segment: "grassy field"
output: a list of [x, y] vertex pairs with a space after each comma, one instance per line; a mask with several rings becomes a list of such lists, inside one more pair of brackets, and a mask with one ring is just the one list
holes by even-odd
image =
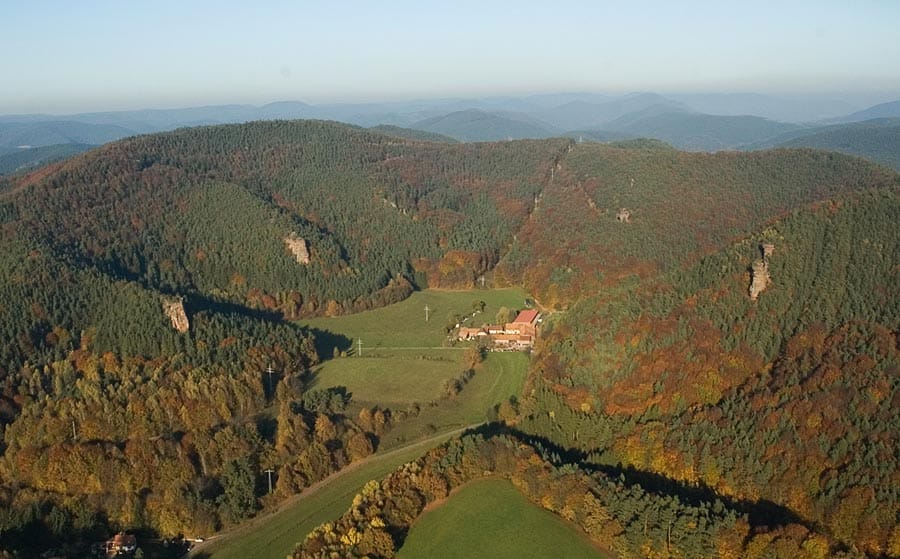
[[376, 456], [354, 469], [335, 474], [332, 479], [313, 493], [291, 501], [274, 513], [251, 520], [231, 532], [216, 537], [191, 554], [192, 558], [227, 559], [243, 559], [251, 557], [258, 559], [283, 559], [292, 552], [295, 546], [316, 526], [339, 517], [350, 507], [353, 498], [369, 480], [382, 478], [403, 464], [417, 458], [433, 447], [449, 438], [450, 433], [384, 455]]
[[400, 356], [394, 355], [379, 357], [348, 357], [331, 360], [314, 370], [312, 388], [325, 388], [344, 385], [357, 402], [391, 408], [399, 407], [404, 409], [413, 402], [425, 403], [440, 398], [445, 392], [443, 388], [446, 380], [459, 376], [463, 372], [462, 355], [459, 351], [437, 350], [445, 354], [440, 356], [428, 355], [425, 359], [419, 351], [414, 355]]
[[[369, 351], [381, 348], [417, 348], [442, 346], [447, 336], [446, 329], [456, 315], [472, 315], [474, 302], [485, 301], [484, 311], [465, 323], [470, 326], [492, 322], [501, 306], [517, 310], [523, 308], [526, 295], [521, 289], [495, 289], [460, 291], [426, 290], [414, 293], [402, 302], [382, 308], [351, 315], [328, 318], [310, 319], [302, 323], [325, 334], [318, 348], [322, 357], [329, 357], [335, 345], [353, 355], [357, 350], [358, 340], [362, 340], [363, 357]], [[425, 321], [425, 306], [429, 308], [429, 321]], [[332, 341], [331, 348], [324, 344]]]
[[[314, 372], [313, 387], [346, 386], [356, 402], [407, 409], [412, 402], [420, 403], [420, 413], [397, 424], [381, 439], [377, 456], [352, 469], [338, 474], [316, 491], [286, 504], [276, 513], [252, 520], [236, 529], [205, 544], [192, 556], [225, 559], [249, 557], [283, 559], [312, 528], [338, 517], [349, 507], [353, 497], [368, 480], [381, 478], [400, 465], [417, 457], [463, 427], [485, 422], [489, 409], [512, 396], [520, 396], [527, 370], [528, 356], [521, 353], [490, 353], [476, 369], [476, 374], [454, 399], [442, 399], [445, 379], [459, 376], [463, 370], [463, 348], [444, 348], [446, 315], [472, 313], [473, 301], [485, 301], [485, 310], [474, 319], [490, 323], [501, 306], [516, 309], [522, 308], [525, 296], [521, 289], [473, 291], [428, 291], [416, 293], [404, 302], [385, 308], [354, 315], [306, 321], [322, 341], [363, 338], [363, 357], [353, 355], [326, 359]], [[428, 324], [424, 320], [424, 306], [429, 305], [431, 315]], [[320, 355], [331, 356], [330, 349], [319, 347]]]
[[398, 559], [469, 559], [480, 558], [503, 559], [541, 558], [604, 559], [608, 557], [590, 543], [586, 537], [559, 517], [532, 504], [510, 482], [503, 480], [489, 479], [469, 483], [441, 506], [422, 515], [412, 527], [402, 548], [397, 555]]
[[[423, 406], [444, 396], [445, 381], [460, 376], [464, 370], [463, 357], [465, 346], [447, 347], [447, 326], [455, 324], [457, 315], [466, 315], [466, 325], [492, 323], [500, 307], [522, 309], [526, 295], [519, 289], [498, 290], [448, 291], [427, 290], [415, 293], [403, 302], [383, 308], [352, 315], [308, 320], [303, 323], [313, 329], [319, 341], [316, 348], [325, 361], [314, 370], [313, 388], [345, 386], [356, 402], [404, 409], [414, 402]], [[473, 315], [473, 302], [485, 302], [484, 311]], [[334, 347], [345, 353], [344, 357], [332, 357]], [[429, 307], [429, 321], [425, 321], [425, 306]], [[357, 342], [362, 339], [362, 353]]]
[[456, 398], [437, 401], [436, 405], [423, 407], [418, 417], [408, 419], [398, 424], [381, 439], [380, 448], [385, 449], [392, 448], [433, 433], [440, 432], [487, 420], [489, 409], [512, 396], [520, 397], [527, 371], [528, 358], [526, 354], [515, 352], [508, 353], [489, 353], [483, 363], [479, 365], [474, 376]]

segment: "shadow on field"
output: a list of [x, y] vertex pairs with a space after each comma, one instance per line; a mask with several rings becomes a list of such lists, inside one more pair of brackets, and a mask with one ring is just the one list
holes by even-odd
[[352, 340], [344, 335], [327, 330], [316, 328], [308, 328], [309, 332], [314, 336], [315, 342], [315, 348], [320, 360], [324, 361], [332, 358], [334, 354], [334, 349], [337, 348], [338, 352], [345, 352], [349, 353], [352, 347]]
[[650, 493], [666, 496], [674, 496], [685, 502], [695, 506], [701, 503], [713, 503], [719, 501], [729, 508], [748, 515], [748, 520], [752, 526], [773, 526], [791, 524], [799, 524], [811, 529], [811, 525], [789, 508], [765, 499], [755, 501], [728, 497], [717, 493], [714, 489], [702, 483], [697, 485], [686, 484], [657, 473], [619, 464], [613, 465], [593, 463], [587, 460], [587, 455], [579, 449], [564, 448], [544, 437], [523, 432], [499, 422], [491, 422], [472, 430], [487, 438], [499, 435], [506, 435], [523, 441], [534, 447], [548, 460], [558, 466], [568, 463], [576, 464], [586, 471], [603, 474], [611, 479], [620, 479], [627, 486], [635, 485]]

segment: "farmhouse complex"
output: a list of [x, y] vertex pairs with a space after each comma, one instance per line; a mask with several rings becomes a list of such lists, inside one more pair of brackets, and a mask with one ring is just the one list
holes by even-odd
[[494, 350], [527, 350], [533, 347], [541, 317], [540, 313], [535, 310], [522, 310], [513, 321], [502, 325], [488, 325], [481, 327], [459, 327], [457, 338], [462, 341], [482, 340], [490, 344]]

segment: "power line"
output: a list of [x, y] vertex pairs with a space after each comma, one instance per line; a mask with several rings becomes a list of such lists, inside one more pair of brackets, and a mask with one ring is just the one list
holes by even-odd
[[268, 374], [268, 381], [269, 393], [271, 394], [273, 393], [272, 388], [272, 375], [274, 371], [271, 365], [269, 365], [266, 370]]
[[272, 493], [272, 475], [275, 471], [272, 469], [268, 469], [264, 472], [268, 474], [268, 487], [269, 493]]

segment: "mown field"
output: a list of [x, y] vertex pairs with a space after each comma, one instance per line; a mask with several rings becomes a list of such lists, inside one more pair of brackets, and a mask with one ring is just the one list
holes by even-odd
[[290, 555], [296, 545], [316, 526], [339, 517], [349, 508], [354, 497], [368, 481], [382, 478], [401, 465], [419, 457], [432, 447], [452, 436], [448, 434], [420, 444], [411, 445], [385, 455], [377, 456], [351, 470], [337, 473], [313, 493], [290, 501], [274, 513], [253, 519], [231, 531], [218, 536], [190, 555], [194, 558], [223, 559], [281, 559]]
[[[463, 363], [464, 345], [451, 346], [446, 329], [456, 324], [461, 316], [466, 325], [479, 325], [492, 322], [500, 308], [523, 309], [526, 295], [519, 289], [446, 291], [430, 290], [415, 293], [403, 302], [383, 308], [352, 315], [308, 320], [303, 323], [313, 329], [320, 340], [317, 349], [325, 361], [314, 370], [314, 388], [345, 386], [356, 402], [404, 409], [414, 403], [424, 406], [443, 397], [446, 380], [460, 376], [466, 367]], [[479, 302], [484, 302], [483, 311], [475, 312]], [[425, 306], [429, 309], [429, 321], [425, 320]], [[334, 356], [335, 346], [339, 356]]]
[[[363, 339], [363, 356], [355, 355], [355, 348], [344, 357], [328, 358], [314, 371], [314, 388], [345, 386], [355, 401], [406, 410], [418, 403], [419, 412], [397, 423], [380, 441], [377, 453], [370, 461], [338, 474], [312, 494], [290, 502], [275, 513], [251, 521], [207, 544], [192, 556], [219, 559], [246, 557], [281, 559], [315, 526], [338, 517], [349, 507], [353, 497], [369, 480], [378, 479], [448, 438], [451, 432], [486, 421], [494, 407], [513, 396], [520, 397], [528, 365], [528, 356], [521, 353], [489, 353], [460, 393], [451, 399], [443, 397], [445, 380], [462, 374], [464, 347], [445, 347], [447, 320], [441, 319], [472, 312], [474, 301], [485, 301], [484, 311], [466, 323], [492, 322], [501, 305], [517, 310], [524, 307], [525, 293], [517, 289], [498, 290], [417, 292], [405, 301], [385, 308], [353, 315], [309, 320], [306, 324], [333, 339]], [[424, 322], [424, 307], [427, 303], [430, 310], [429, 322]]]
[[[358, 349], [358, 342], [361, 338], [363, 356], [376, 349], [383, 355], [389, 349], [393, 351], [415, 351], [401, 348], [425, 348], [442, 347], [447, 338], [446, 327], [456, 323], [454, 317], [473, 313], [473, 304], [479, 301], [485, 301], [484, 311], [465, 323], [469, 326], [492, 322], [501, 306], [513, 309], [524, 309], [526, 296], [522, 289], [489, 289], [460, 291], [430, 290], [416, 292], [402, 302], [386, 307], [351, 315], [306, 320], [302, 323], [318, 331], [329, 333], [339, 339], [329, 348], [319, 345], [320, 353], [327, 358], [336, 344], [341, 349], [349, 349], [348, 354], [355, 355]], [[425, 320], [425, 306], [429, 308], [429, 320]], [[347, 348], [347, 341], [352, 342], [352, 347]]]
[[436, 401], [433, 405], [423, 406], [418, 415], [398, 424], [382, 438], [379, 449], [393, 448], [425, 436], [488, 420], [492, 409], [512, 396], [519, 397], [523, 387], [529, 360], [525, 353], [509, 353], [489, 353], [484, 361], [476, 369], [475, 375], [465, 386], [461, 393], [454, 398]]
[[489, 479], [472, 482], [453, 495], [441, 506], [422, 515], [412, 527], [397, 559], [464, 559], [487, 558], [495, 559], [556, 558], [577, 559], [605, 559], [609, 556], [593, 546], [587, 538], [559, 517], [532, 504], [508, 480]]

